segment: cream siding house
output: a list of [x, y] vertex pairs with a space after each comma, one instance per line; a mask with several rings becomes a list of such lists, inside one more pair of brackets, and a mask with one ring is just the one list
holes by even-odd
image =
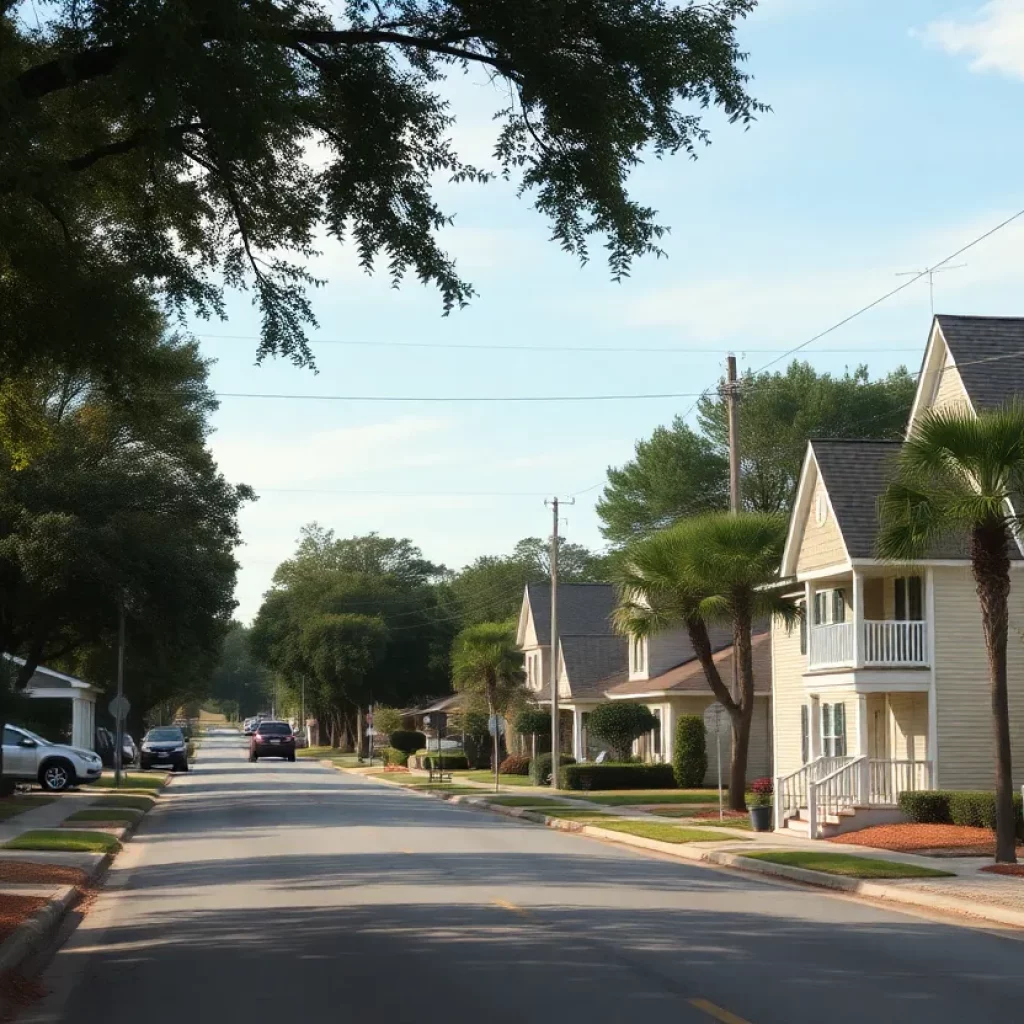
[[[776, 824], [823, 836], [895, 816], [898, 793], [910, 789], [991, 789], [994, 764], [987, 664], [978, 603], [963, 538], [950, 538], [921, 561], [897, 566], [880, 561], [876, 556], [877, 503], [887, 484], [901, 441], [810, 441], [792, 514], [782, 569], [793, 599], [805, 607], [805, 624], [792, 630], [776, 622], [772, 632], [772, 667], [776, 774]], [[907, 432], [928, 409], [954, 406], [977, 412], [1024, 394], [1024, 319], [935, 317]], [[1015, 786], [1024, 781], [1024, 559], [1016, 547], [1011, 551], [1013, 583], [1010, 600], [1009, 688]]]

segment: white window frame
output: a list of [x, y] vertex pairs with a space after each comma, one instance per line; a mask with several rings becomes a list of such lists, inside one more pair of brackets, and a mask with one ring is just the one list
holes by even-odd
[[847, 750], [847, 737], [845, 703], [839, 702], [833, 704], [822, 702], [820, 708], [820, 717], [821, 755], [828, 757], [846, 756]]

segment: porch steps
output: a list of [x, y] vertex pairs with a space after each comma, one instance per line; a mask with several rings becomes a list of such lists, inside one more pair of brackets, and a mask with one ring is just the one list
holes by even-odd
[[[872, 804], [841, 809], [838, 814], [829, 814], [818, 820], [819, 838], [826, 839], [876, 825], [901, 822], [906, 818], [897, 806]], [[809, 838], [809, 817], [807, 808], [803, 807], [786, 819], [785, 830]]]

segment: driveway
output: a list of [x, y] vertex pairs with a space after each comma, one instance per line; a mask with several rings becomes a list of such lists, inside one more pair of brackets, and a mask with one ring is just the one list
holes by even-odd
[[43, 977], [50, 995], [19, 1019], [37, 1024], [109, 1024], [118, 1017], [153, 1024], [374, 1020], [399, 1024], [521, 1024], [525, 1021], [618, 1024], [643, 1016], [676, 1024], [835, 1024], [1018, 1021], [1024, 1013], [1024, 944], [1013, 938], [903, 914], [832, 896], [673, 861], [447, 804], [314, 764], [267, 761], [250, 766], [240, 737], [206, 740], [192, 774], [178, 778], [112, 869], [108, 886]]

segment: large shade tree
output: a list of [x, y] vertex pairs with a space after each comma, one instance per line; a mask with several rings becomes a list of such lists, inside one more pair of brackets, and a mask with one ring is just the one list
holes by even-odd
[[[729, 802], [733, 810], [744, 810], [749, 741], [754, 709], [752, 630], [755, 621], [777, 615], [790, 622], [797, 614], [792, 605], [765, 586], [776, 580], [785, 539], [786, 521], [780, 515], [747, 512], [738, 514], [712, 513], [685, 519], [629, 546], [617, 570], [620, 598], [615, 624], [626, 635], [646, 637], [680, 625], [685, 629], [714, 696], [729, 712], [732, 732]], [[734, 694], [718, 669], [708, 627], [715, 622], [732, 628], [734, 657], [738, 658], [738, 693]]]
[[[347, 0], [334, 4], [312, 0], [177, 0], [127, 5], [88, 0], [55, 0], [37, 26], [28, 0], [2, 0], [0, 14], [0, 308], [25, 302], [40, 316], [12, 336], [19, 344], [65, 351], [62, 331], [49, 331], [43, 295], [68, 296], [76, 313], [88, 312], [90, 284], [110, 299], [104, 314], [132, 318], [131, 282], [136, 276], [159, 285], [172, 305], [206, 315], [222, 312], [223, 287], [251, 289], [263, 319], [259, 354], [278, 353], [309, 361], [303, 330], [311, 323], [309, 258], [318, 247], [345, 239], [368, 271], [378, 259], [396, 283], [408, 274], [439, 289], [444, 311], [461, 305], [474, 293], [438, 240], [450, 217], [435, 195], [438, 184], [509, 176], [549, 222], [558, 245], [585, 260], [593, 244], [605, 248], [613, 277], [624, 277], [636, 256], [657, 251], [665, 229], [654, 211], [632, 197], [626, 183], [641, 155], [693, 154], [709, 139], [704, 109], [715, 106], [731, 122], [748, 123], [761, 109], [749, 93], [735, 31], [756, 0], [680, 4], [667, 0]], [[452, 142], [455, 123], [442, 83], [451, 72], [454, 90], [465, 89], [466, 70], [495, 84], [494, 172], [468, 165]], [[73, 340], [85, 351], [110, 342], [78, 327]]]
[[1016, 832], [1013, 805], [1012, 768], [1007, 681], [1008, 603], [1010, 588], [1010, 550], [1024, 522], [1015, 511], [1024, 492], [1024, 404], [1015, 403], [998, 410], [977, 415], [957, 407], [924, 413], [900, 451], [894, 478], [880, 501], [879, 553], [887, 559], [902, 561], [924, 557], [937, 542], [952, 535], [966, 538], [979, 602], [988, 661], [995, 763], [996, 861], [1015, 863]]

